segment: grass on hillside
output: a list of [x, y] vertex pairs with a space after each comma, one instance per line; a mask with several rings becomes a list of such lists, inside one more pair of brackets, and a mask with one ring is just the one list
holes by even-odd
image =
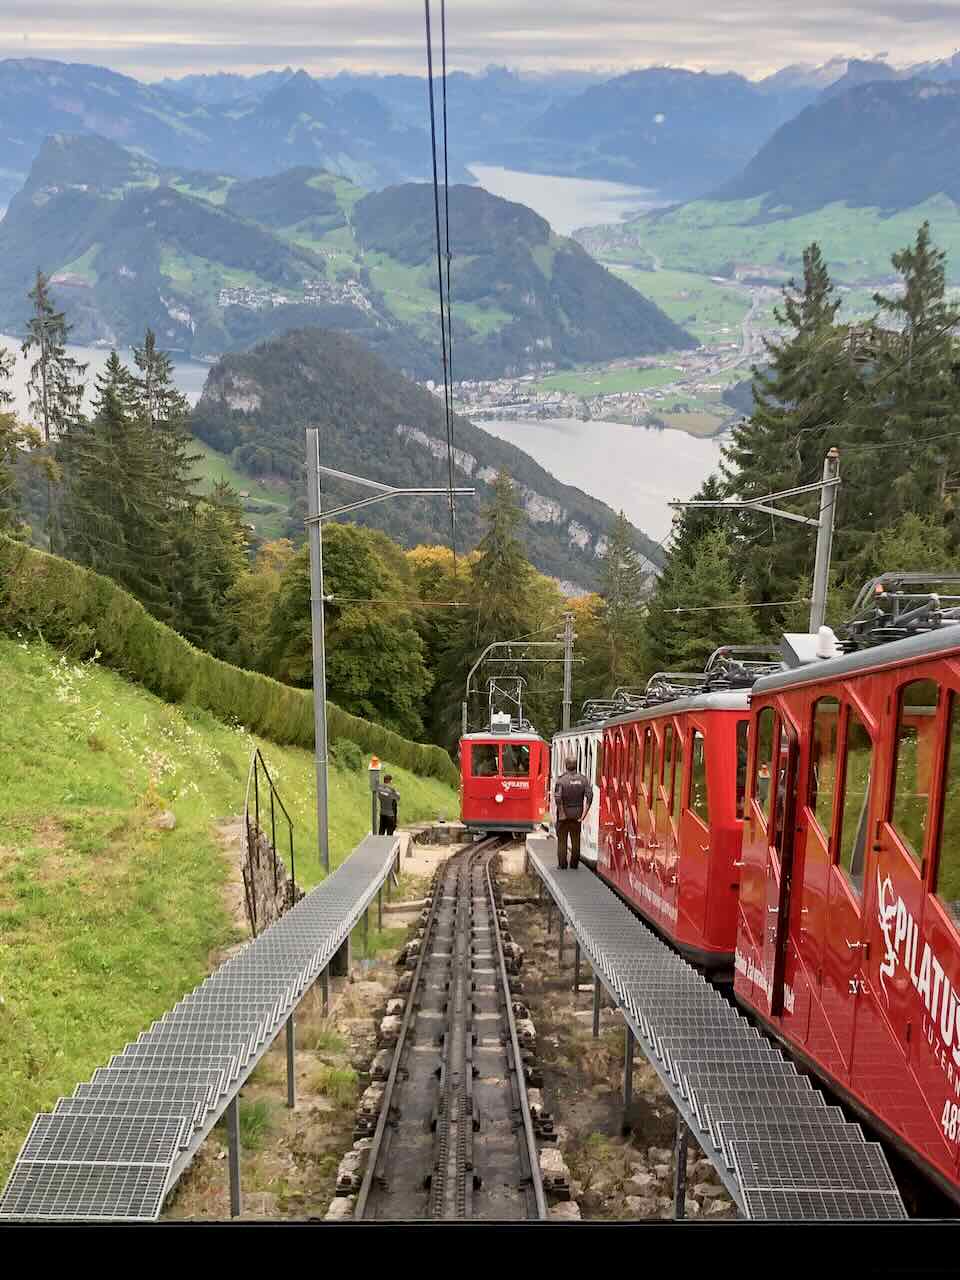
[[[224, 480], [239, 493], [249, 494], [248, 499], [240, 499], [246, 504], [253, 502], [253, 507], [244, 506], [248, 521], [254, 525], [258, 534], [265, 539], [275, 539], [283, 536], [286, 529], [290, 498], [290, 491], [280, 483], [266, 483], [236, 468], [227, 456], [213, 449], [195, 437], [191, 443], [192, 451], [201, 455], [194, 472], [204, 491], [210, 491], [216, 482]], [[257, 509], [261, 504], [277, 507], [274, 511]]]
[[[802, 265], [802, 250], [814, 240], [819, 241], [834, 279], [849, 283], [891, 277], [890, 254], [912, 242], [922, 221], [930, 220], [933, 241], [948, 254], [948, 279], [960, 280], [960, 208], [942, 195], [909, 209], [888, 216], [881, 210], [835, 203], [813, 212], [772, 221], [755, 222], [763, 204], [759, 198], [737, 201], [694, 201], [666, 214], [649, 214], [627, 225], [625, 235], [635, 240], [637, 260], [647, 260], [653, 251], [667, 267], [711, 275], [725, 271], [732, 263], [764, 266], [795, 274]], [[609, 256], [628, 264], [634, 255], [623, 240]]]
[[[68, 1093], [209, 973], [212, 952], [238, 938], [223, 905], [227, 864], [216, 838], [217, 821], [240, 812], [248, 763], [255, 740], [242, 729], [221, 724], [201, 710], [171, 706], [95, 664], [77, 664], [43, 644], [0, 638], [0, 684], [4, 691], [4, 713], [0, 720], [0, 1185], [36, 1112]], [[296, 825], [297, 881], [309, 888], [321, 878], [316, 849], [313, 760], [307, 752], [259, 742]], [[330, 774], [331, 856], [337, 866], [369, 830], [369, 797], [366, 769], [353, 773], [334, 764]], [[457, 815], [457, 796], [450, 787], [393, 769], [401, 799], [401, 822]], [[172, 809], [178, 821], [175, 830], [161, 833], [150, 825], [159, 807]], [[369, 951], [380, 944], [373, 910]]]
[[614, 267], [612, 272], [660, 307], [670, 318], [705, 343], [715, 342], [727, 335], [737, 336], [750, 307], [749, 293], [746, 289], [733, 283], [721, 284], [706, 276], [687, 271], [665, 269], [654, 271], [637, 269], [633, 267]]
[[673, 367], [640, 367], [642, 368], [591, 369], [550, 375], [537, 384], [536, 390], [540, 392], [556, 391], [581, 395], [585, 397], [642, 391], [676, 382], [681, 375], [680, 371]]

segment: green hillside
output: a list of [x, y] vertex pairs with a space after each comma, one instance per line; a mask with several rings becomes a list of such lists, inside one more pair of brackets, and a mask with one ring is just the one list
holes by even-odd
[[[877, 281], [891, 276], [890, 255], [911, 240], [921, 222], [929, 219], [933, 240], [947, 251], [949, 278], [960, 281], [960, 207], [943, 194], [892, 214], [883, 210], [835, 203], [813, 211], [792, 215], [787, 211], [765, 209], [762, 197], [730, 201], [703, 200], [644, 216], [619, 228], [604, 229], [603, 256], [613, 262], [648, 266], [653, 254], [666, 268], [709, 275], [731, 276], [734, 271], [758, 267], [786, 276], [800, 270], [803, 248], [815, 240], [820, 244], [834, 278], [840, 282]], [[599, 249], [597, 232], [590, 243]]]
[[[0, 328], [21, 331], [27, 318], [27, 294], [39, 266], [49, 277], [74, 326], [73, 339], [132, 344], [151, 326], [164, 347], [200, 356], [235, 350], [308, 323], [349, 331], [416, 378], [436, 377], [440, 368], [432, 190], [427, 184], [407, 184], [369, 195], [345, 179], [305, 165], [269, 177], [240, 181], [226, 175], [163, 167], [100, 137], [59, 135], [48, 139], [0, 225]], [[456, 251], [453, 257], [455, 370], [465, 378], [686, 348], [695, 341], [656, 306], [593, 260], [573, 241], [556, 236], [533, 211], [470, 187], [454, 187], [450, 194], [450, 217]]]
[[[229, 867], [216, 836], [217, 823], [241, 810], [251, 749], [260, 744], [296, 824], [297, 877], [307, 887], [320, 878], [316, 846], [313, 761], [308, 751], [276, 746], [195, 708], [172, 706], [92, 662], [79, 663], [44, 644], [0, 637], [0, 684], [5, 692], [0, 723], [0, 1185], [37, 1110], [48, 1107], [158, 1017], [209, 971], [214, 951], [238, 937], [223, 903]], [[364, 770], [345, 767], [358, 753], [344, 750], [330, 777], [332, 861], [337, 865], [367, 831], [370, 798]], [[457, 798], [453, 788], [394, 769], [405, 821], [457, 815]], [[151, 824], [157, 809], [171, 809], [178, 819], [174, 831], [156, 831]]]

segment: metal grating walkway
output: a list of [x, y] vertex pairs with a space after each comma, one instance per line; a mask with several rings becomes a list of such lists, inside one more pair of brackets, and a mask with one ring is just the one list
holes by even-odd
[[48, 1113], [37, 1115], [0, 1198], [0, 1220], [156, 1220], [166, 1197], [206, 1137], [286, 1023], [305, 992], [324, 971], [392, 871], [400, 844], [395, 837], [368, 836], [339, 868], [266, 931], [238, 953], [118, 1055]]
[[901, 1219], [907, 1215], [880, 1145], [866, 1140], [858, 1125], [850, 1124], [792, 1064], [689, 965], [649, 930], [599, 878], [587, 871], [558, 873], [554, 839], [532, 836], [527, 841], [528, 860], [573, 931], [596, 976], [614, 1000], [698, 1144], [713, 1163], [742, 1213], [749, 1219], [812, 1220]]

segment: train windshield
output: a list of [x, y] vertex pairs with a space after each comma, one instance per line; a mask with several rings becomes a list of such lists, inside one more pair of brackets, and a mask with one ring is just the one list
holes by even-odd
[[481, 743], [472, 745], [471, 756], [471, 768], [473, 777], [493, 777], [498, 775], [499, 768], [498, 747], [493, 743]]
[[502, 748], [502, 772], [504, 777], [528, 777], [530, 770], [530, 747], [523, 744], [504, 744]]

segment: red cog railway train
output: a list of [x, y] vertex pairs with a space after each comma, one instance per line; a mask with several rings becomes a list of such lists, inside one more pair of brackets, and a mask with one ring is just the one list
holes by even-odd
[[553, 771], [572, 752], [597, 781], [594, 807], [584, 826], [584, 853], [589, 860], [594, 842], [597, 873], [683, 954], [721, 978], [732, 976], [735, 999], [952, 1197], [960, 1203], [960, 628], [960, 600], [920, 592], [933, 578], [899, 574], [867, 584], [840, 645], [826, 629], [819, 637], [787, 636], [777, 662], [769, 652], [720, 650], [700, 676], [655, 676], [645, 692], [592, 708], [594, 718], [553, 739]]

